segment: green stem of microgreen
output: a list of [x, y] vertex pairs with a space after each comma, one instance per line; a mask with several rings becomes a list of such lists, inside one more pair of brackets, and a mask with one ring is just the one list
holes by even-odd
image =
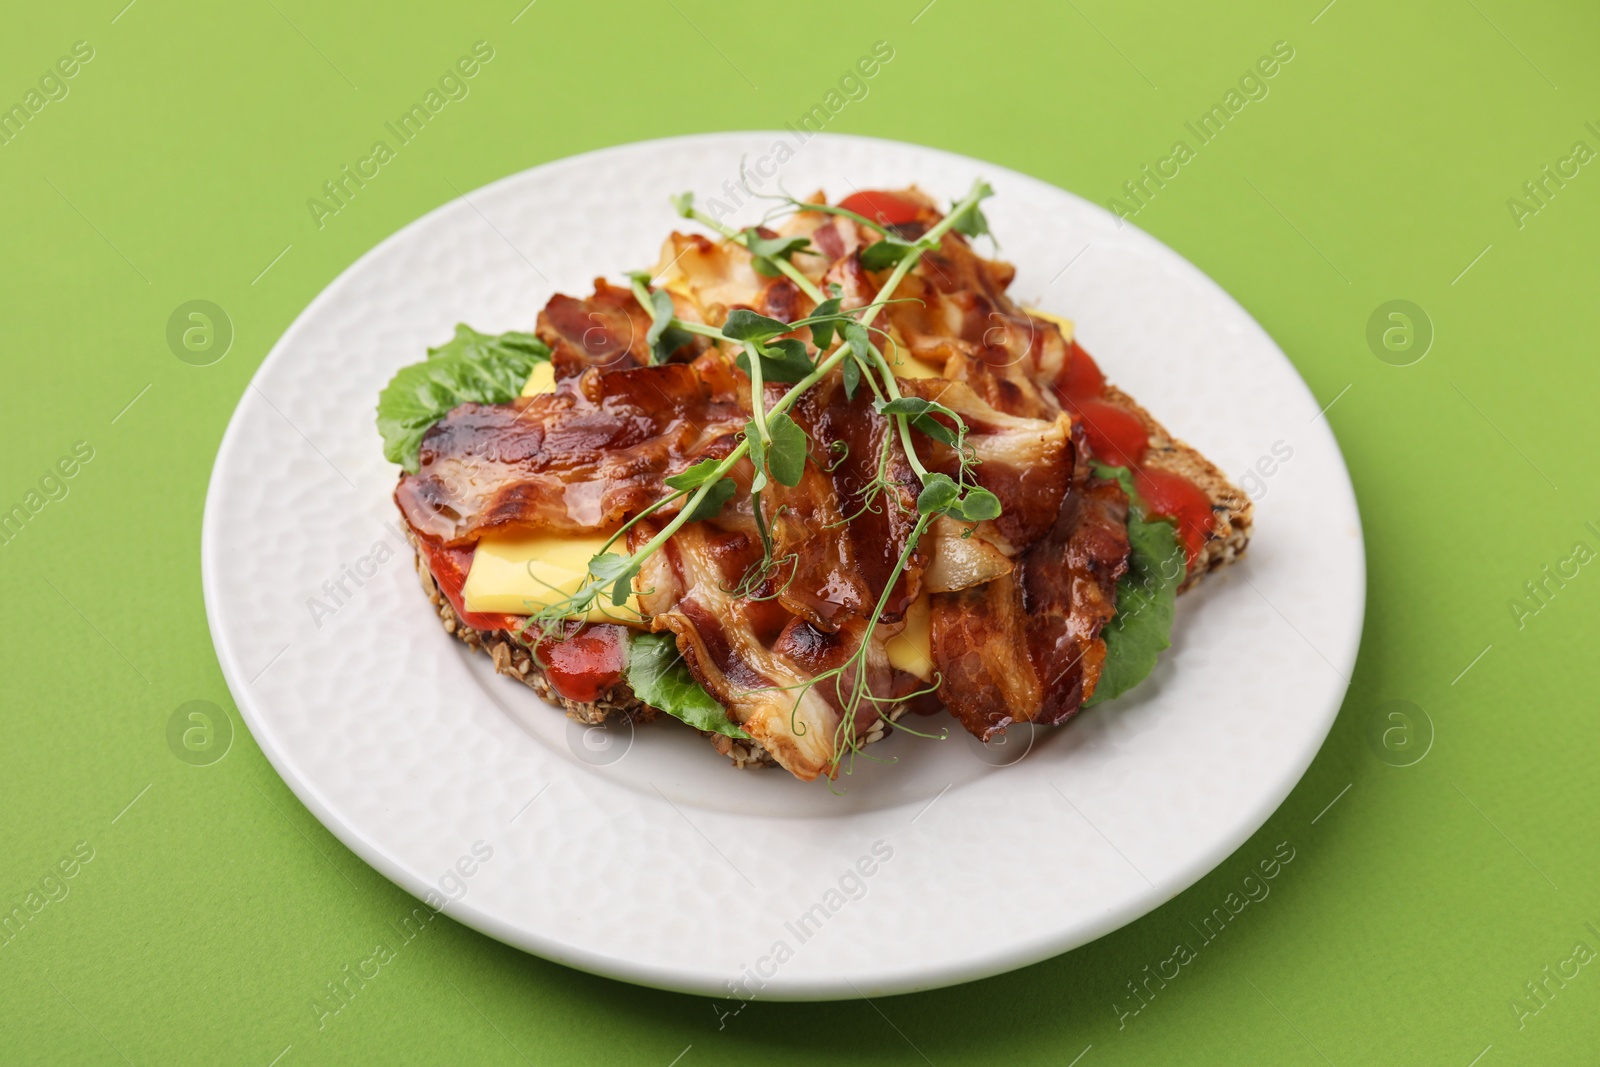
[[650, 504], [616, 530], [600, 548], [599, 553], [608, 552], [613, 545], [626, 534], [628, 530], [653, 513], [687, 495], [691, 490], [674, 490], [672, 493]]
[[919, 516], [917, 522], [908, 537], [907, 542], [885, 587], [881, 594], [873, 612], [872, 619], [875, 624], [881, 618], [893, 589], [898, 580], [905, 570], [922, 534], [934, 516], [924, 514]]
[[653, 313], [650, 297], [650, 289], [636, 276], [630, 276], [630, 286], [632, 291], [641, 307], [648, 313]]
[[813, 371], [794, 385], [772, 408], [768, 413], [768, 421], [778, 414], [787, 412], [804, 392], [819, 381], [835, 368], [850, 354], [851, 345], [845, 344], [840, 346], [830, 355], [819, 363]]
[[759, 350], [755, 344], [747, 341], [743, 345], [750, 368], [748, 377], [750, 381], [753, 421], [763, 444], [770, 443], [770, 437], [766, 424], [764, 382]]
[[671, 324], [686, 331], [720, 341], [726, 339], [720, 329], [701, 323], [687, 321], [674, 317]]
[[834, 215], [848, 218], [886, 237], [890, 235], [890, 231], [885, 225], [869, 219], [853, 211], [832, 205], [808, 203], [790, 199], [789, 203], [800, 213], [808, 212]]
[[856, 361], [860, 365], [863, 379], [867, 382], [875, 397], [880, 400], [886, 399], [883, 388], [878, 384], [877, 376], [873, 373], [875, 368], [872, 364], [856, 356]]
[[825, 298], [823, 292], [802, 272], [786, 258], [778, 258], [773, 260], [779, 270], [792, 280], [803, 292], [815, 302], [820, 304]]
[[853, 753], [859, 748], [855, 743], [854, 715], [869, 688], [866, 676], [866, 655], [870, 647], [871, 632], [878, 625], [892, 593], [933, 516], [924, 514], [919, 516], [870, 616], [868, 635], [846, 663], [835, 669], [839, 678], [855, 664], [850, 697], [844, 701], [845, 711], [835, 736], [832, 768], [836, 771], [847, 748]]
[[823, 292], [802, 272], [787, 259], [779, 257], [772, 260], [779, 270], [791, 280], [809, 297], [816, 303], [820, 304], [825, 298]]
[[899, 435], [908, 461], [920, 481], [926, 481], [930, 473], [919, 459], [911, 436], [909, 420], [903, 416], [899, 416], [896, 420], [898, 424]]
[[738, 242], [739, 233], [724, 223], [708, 215], [696, 208], [690, 208], [686, 216], [721, 234], [728, 240]]

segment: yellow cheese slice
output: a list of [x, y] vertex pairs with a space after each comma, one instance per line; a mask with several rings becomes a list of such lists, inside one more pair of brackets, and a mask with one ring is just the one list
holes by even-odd
[[[938, 367], [907, 354], [902, 354], [898, 362], [891, 362], [890, 366], [895, 376], [906, 379], [937, 378], [943, 377], [943, 366]], [[892, 361], [894, 356], [886, 354]]]
[[[606, 535], [564, 536], [525, 534], [489, 536], [479, 541], [462, 593], [465, 608], [470, 612], [528, 615], [562, 600], [576, 592], [586, 579], [589, 560], [601, 550], [607, 539]], [[641, 624], [636, 593], [622, 607], [612, 606], [609, 596], [603, 596], [587, 611], [587, 621]]]
[[554, 391], [555, 383], [553, 365], [549, 360], [537, 362], [521, 392], [521, 396], [527, 397]]
[[1032, 316], [1052, 323], [1058, 326], [1063, 336], [1063, 340], [1069, 342], [1073, 340], [1075, 325], [1072, 320], [1033, 308], [1026, 308], [1027, 313]]
[[931, 657], [931, 636], [929, 600], [925, 592], [908, 607], [905, 618], [905, 627], [901, 632], [888, 639], [885, 646], [888, 658], [892, 666], [912, 674], [927, 682], [931, 682], [934, 674], [934, 666]]

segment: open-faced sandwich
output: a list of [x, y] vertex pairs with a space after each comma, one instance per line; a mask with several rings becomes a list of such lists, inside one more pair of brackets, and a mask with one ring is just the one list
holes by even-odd
[[1014, 268], [976, 254], [971, 241], [987, 233], [982, 182], [945, 213], [923, 191], [859, 192], [835, 204], [781, 198], [762, 225], [735, 231], [678, 197], [677, 211], [713, 235], [672, 233], [655, 268], [617, 284], [598, 278], [592, 296], [553, 296], [531, 333], [481, 334], [465, 326], [421, 363], [401, 369], [379, 398], [378, 421], [388, 458], [404, 467], [394, 496], [415, 544], [421, 582], [448, 632], [492, 657], [495, 666], [585, 723], [672, 715], [702, 732], [739, 767], [777, 763], [798, 778], [836, 777], [862, 748], [894, 729], [940, 733], [922, 714], [948, 713], [986, 742], [1014, 723], [1063, 724], [1084, 706], [1122, 694], [1146, 677], [1169, 640], [1175, 596], [1244, 551], [1252, 517], [1248, 497], [1105, 378], [1062, 318], [1019, 307], [1007, 294]]

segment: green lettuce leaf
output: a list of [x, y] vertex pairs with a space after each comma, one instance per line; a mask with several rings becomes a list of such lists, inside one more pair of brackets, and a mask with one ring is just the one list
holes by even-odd
[[1096, 476], [1117, 480], [1129, 497], [1128, 531], [1130, 546], [1129, 571], [1119, 580], [1116, 591], [1116, 614], [1102, 633], [1108, 650], [1097, 687], [1085, 706], [1116, 698], [1140, 683], [1153, 671], [1160, 652], [1170, 646], [1170, 633], [1175, 613], [1176, 590], [1186, 575], [1186, 554], [1172, 522], [1147, 518], [1143, 501], [1138, 496], [1129, 470], [1095, 463]]
[[442, 346], [428, 349], [428, 360], [402, 368], [380, 393], [377, 411], [377, 426], [383, 438], [385, 458], [414, 473], [418, 470], [420, 442], [427, 431], [453, 408], [464, 403], [508, 403], [518, 396], [536, 364], [550, 359], [550, 349], [530, 333], [509, 332], [498, 335], [483, 334], [464, 324], [458, 324], [454, 338]]
[[672, 633], [636, 633], [630, 638], [624, 675], [636, 696], [647, 704], [679, 719], [700, 730], [715, 732], [737, 739], [747, 739], [750, 735], [730, 721], [723, 707], [693, 678], [679, 652]]

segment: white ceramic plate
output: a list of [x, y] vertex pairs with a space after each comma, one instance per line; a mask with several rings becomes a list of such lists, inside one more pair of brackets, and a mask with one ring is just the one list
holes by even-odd
[[[854, 137], [756, 133], [697, 136], [625, 146], [537, 167], [456, 199], [395, 234], [341, 275], [301, 315], [264, 361], [228, 426], [209, 487], [202, 543], [204, 596], [217, 653], [240, 711], [268, 758], [307, 807], [351, 849], [412, 894], [448, 899], [447, 914], [491, 936], [575, 967], [643, 984], [719, 996], [818, 999], [927, 989], [1002, 972], [1074, 948], [1143, 915], [1189, 886], [1242, 844], [1283, 800], [1316, 753], [1338, 710], [1356, 654], [1364, 608], [1364, 549], [1349, 476], [1317, 402], [1274, 342], [1227, 294], [1169, 248], [1071, 194], [998, 166], [922, 147]], [[383, 460], [373, 418], [376, 395], [392, 374], [465, 321], [485, 330], [527, 329], [552, 292], [587, 293], [592, 278], [650, 265], [676, 219], [667, 196], [685, 190], [726, 200], [744, 157], [768, 190], [847, 192], [914, 182], [943, 199], [957, 198], [981, 175], [997, 190], [984, 209], [1019, 275], [1012, 291], [1026, 303], [1076, 319], [1079, 337], [1112, 378], [1237, 479], [1266, 457], [1249, 557], [1181, 599], [1173, 646], [1150, 679], [1126, 698], [989, 751], [959, 731], [942, 743], [897, 735], [871, 751], [900, 758], [898, 765], [859, 764], [842, 797], [775, 771], [737, 772], [692, 731], [665, 720], [627, 735], [586, 732], [444, 634], [420, 591], [390, 497], [398, 471]]]

